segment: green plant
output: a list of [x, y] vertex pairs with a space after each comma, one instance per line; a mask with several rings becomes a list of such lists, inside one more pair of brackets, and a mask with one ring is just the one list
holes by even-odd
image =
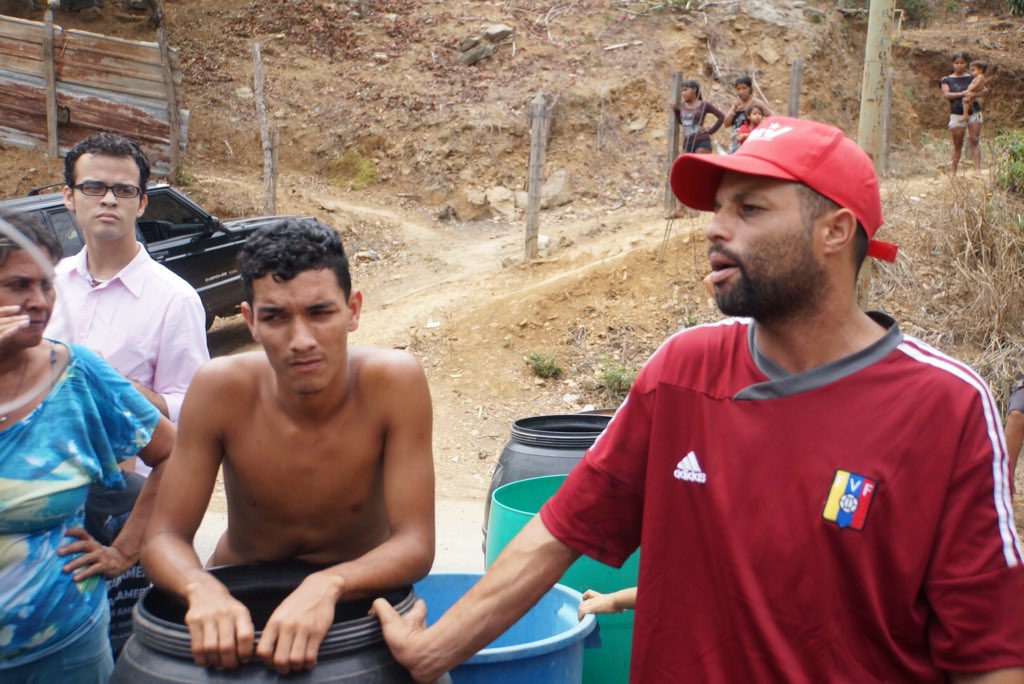
[[361, 189], [376, 181], [377, 173], [373, 160], [363, 156], [357, 149], [349, 149], [341, 156], [332, 161], [329, 166], [328, 177], [332, 184], [346, 186], [352, 189]]
[[1011, 15], [1018, 16], [1024, 15], [1024, 0], [1007, 0], [1007, 4], [1010, 11]]
[[637, 374], [611, 361], [606, 361], [602, 366], [600, 378], [600, 385], [614, 395], [624, 396], [630, 388]]
[[996, 180], [999, 185], [1008, 192], [1024, 196], [1024, 131], [1014, 130], [999, 133], [995, 139], [995, 151], [994, 158], [998, 160], [996, 164]]
[[195, 176], [187, 170], [181, 169], [178, 173], [178, 177], [175, 184], [181, 187], [187, 187], [195, 184], [196, 180]]
[[924, 26], [933, 15], [934, 12], [931, 6], [933, 0], [901, 0], [897, 5], [905, 11], [904, 23], [913, 25]]
[[526, 358], [526, 362], [530, 367], [534, 374], [541, 378], [555, 378], [561, 375], [563, 370], [558, 364], [554, 355], [543, 355], [537, 352], [531, 352]]

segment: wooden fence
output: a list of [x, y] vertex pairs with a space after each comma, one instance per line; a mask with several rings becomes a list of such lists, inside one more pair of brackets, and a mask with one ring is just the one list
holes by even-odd
[[165, 39], [155, 43], [132, 41], [76, 30], [65, 30], [50, 21], [36, 22], [0, 15], [0, 142], [19, 147], [49, 150], [51, 154], [63, 156], [78, 140], [100, 131], [116, 132], [137, 141], [149, 157], [155, 176], [174, 177], [186, 147], [188, 111], [182, 109], [180, 96], [181, 72], [177, 50], [167, 48]]

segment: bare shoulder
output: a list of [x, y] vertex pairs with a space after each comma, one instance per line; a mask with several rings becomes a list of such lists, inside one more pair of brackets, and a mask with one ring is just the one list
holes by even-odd
[[410, 353], [403, 350], [361, 346], [354, 346], [349, 349], [350, 358], [354, 368], [359, 374], [371, 376], [375, 379], [409, 379], [425, 376], [422, 367], [417, 359]]
[[214, 358], [202, 365], [193, 378], [189, 388], [189, 394], [200, 395], [210, 400], [216, 400], [224, 396], [238, 396], [237, 392], [251, 392], [271, 369], [264, 353], [259, 351]]
[[429, 392], [424, 371], [416, 357], [404, 350], [357, 346], [349, 347], [350, 360], [359, 394], [375, 403], [381, 401], [390, 404], [422, 400], [429, 404]]

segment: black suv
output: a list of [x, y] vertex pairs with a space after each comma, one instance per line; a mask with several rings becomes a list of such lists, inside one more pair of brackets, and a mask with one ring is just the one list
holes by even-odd
[[[283, 218], [278, 216], [222, 221], [208, 213], [177, 189], [165, 184], [150, 184], [147, 188], [148, 203], [144, 214], [137, 220], [136, 235], [152, 257], [192, 285], [198, 293], [205, 308], [207, 329], [211, 326], [215, 317], [235, 315], [244, 295], [236, 259], [243, 243], [254, 230], [271, 221]], [[28, 213], [36, 216], [60, 239], [66, 256], [76, 254], [83, 246], [81, 231], [64, 205], [61, 193], [48, 193], [0, 202], [0, 211], [18, 214]]]

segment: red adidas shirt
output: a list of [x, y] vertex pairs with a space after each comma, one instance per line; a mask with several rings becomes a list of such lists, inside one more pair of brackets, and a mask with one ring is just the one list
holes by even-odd
[[627, 399], [606, 430], [541, 513], [547, 529], [569, 546], [606, 563], [620, 565], [640, 543], [642, 549], [630, 680], [637, 683], [776, 681], [813, 682], [942, 681], [942, 671], [978, 671], [1024, 665], [1024, 566], [1013, 523], [999, 415], [986, 385], [967, 367], [900, 333], [892, 320], [877, 317], [890, 331], [870, 348], [803, 374], [788, 375], [754, 350], [749, 321], [735, 319], [684, 331], [667, 341], [642, 369]]

